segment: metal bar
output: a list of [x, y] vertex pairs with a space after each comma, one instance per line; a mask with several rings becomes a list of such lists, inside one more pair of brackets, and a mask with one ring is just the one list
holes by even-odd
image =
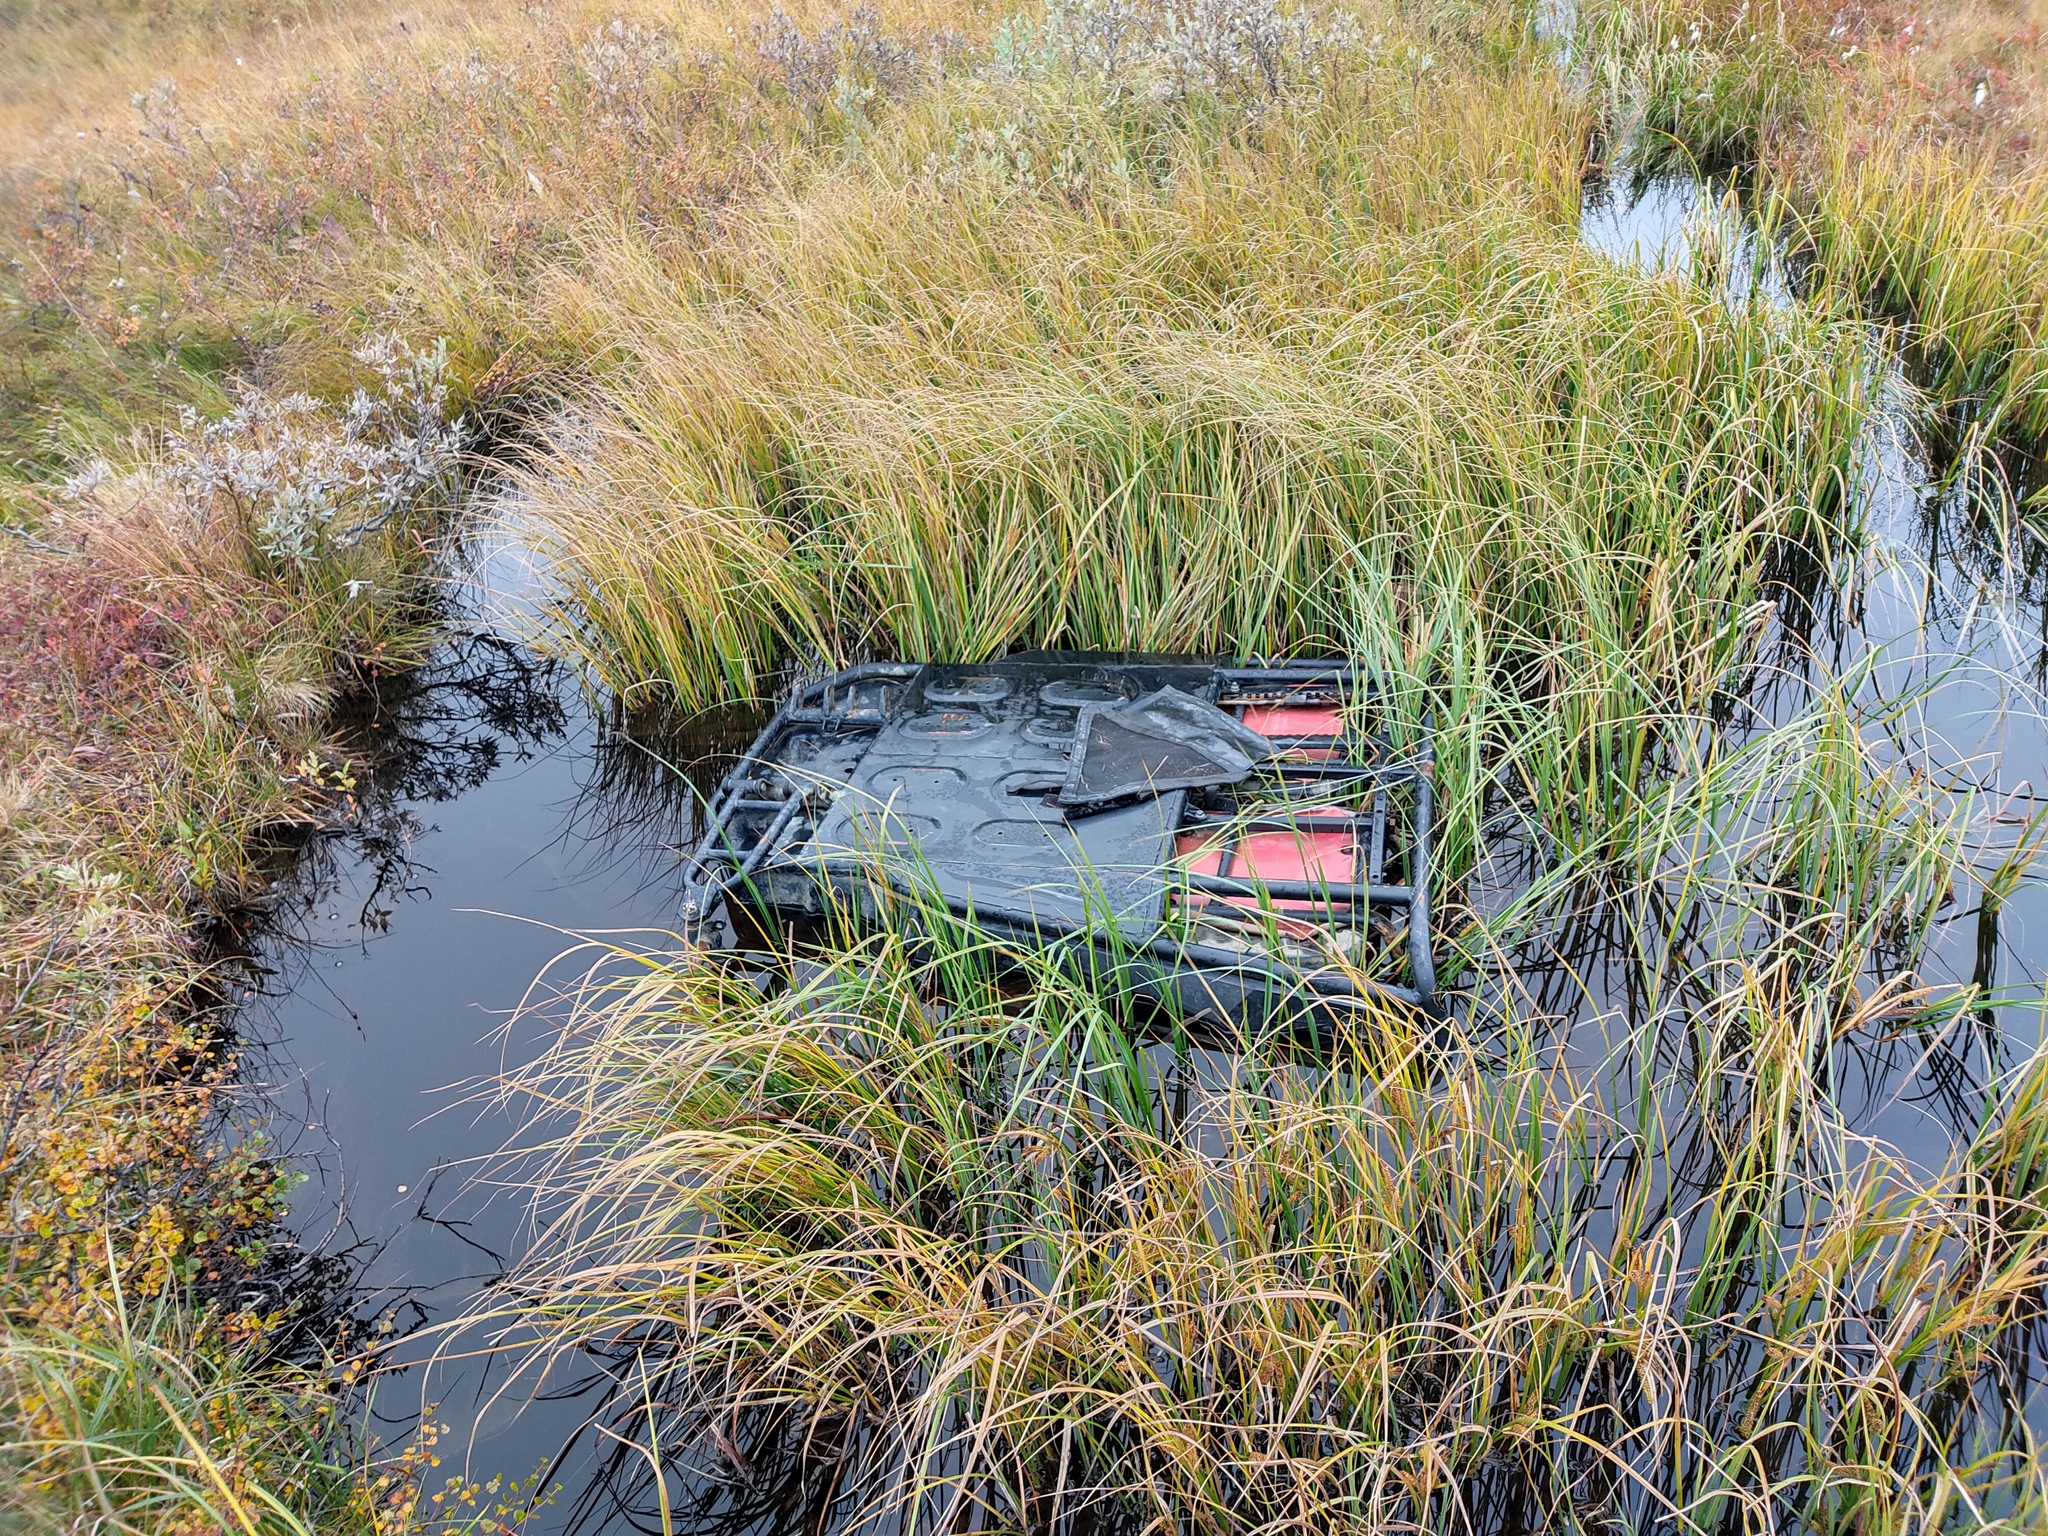
[[1368, 883], [1379, 883], [1383, 875], [1389, 802], [1387, 790], [1383, 786], [1376, 791], [1371, 813], [1372, 829], [1370, 844], [1370, 862], [1368, 872]]
[[1271, 807], [1279, 814], [1290, 817], [1307, 815], [1324, 810], [1350, 812], [1349, 808], [1360, 796], [1359, 791], [1365, 781], [1344, 781], [1310, 780], [1288, 785], [1255, 787], [1253, 793], [1235, 796], [1242, 815], [1259, 814], [1255, 808]]
[[1408, 938], [1411, 979], [1424, 1007], [1434, 1014], [1436, 982], [1431, 944], [1429, 897], [1428, 887], [1433, 813], [1433, 781], [1429, 774], [1419, 774], [1416, 780], [1416, 796], [1408, 873], [1413, 886], [1409, 909]]
[[797, 812], [805, 807], [808, 798], [803, 795], [793, 795], [782, 807], [780, 813], [759, 840], [738, 869], [738, 877], [743, 879], [752, 874], [769, 851], [776, 847]]
[[797, 700], [807, 700], [815, 694], [828, 694], [833, 689], [873, 680], [912, 681], [922, 669], [922, 664], [898, 662], [870, 662], [859, 664], [806, 684], [798, 691]]
[[[787, 710], [790, 720], [795, 723], [831, 725], [882, 723], [888, 718], [885, 711], [834, 711], [831, 698], [835, 690], [877, 680], [909, 683], [923, 671], [922, 664], [872, 662], [855, 666], [803, 686]], [[806, 704], [814, 696], [820, 700], [817, 705]]]
[[[822, 866], [878, 881], [903, 899], [917, 903], [936, 899], [955, 915], [984, 926], [991, 920], [1009, 927], [1015, 934], [1042, 937], [1047, 930], [1056, 936], [1090, 940], [1096, 947], [1141, 952], [1178, 961], [1190, 960], [1200, 967], [1244, 971], [1291, 989], [1304, 987], [1320, 996], [1353, 997], [1360, 995], [1344, 977], [1308, 972], [1237, 951], [1181, 941], [1163, 936], [1135, 943], [1091, 924], [948, 896], [933, 890], [919, 890], [889, 877], [885, 871], [872, 867], [848, 867], [841, 861], [820, 862]], [[1413, 989], [1368, 980], [1367, 990], [1413, 1004], [1421, 1001]]]
[[[775, 850], [798, 812], [806, 807], [808, 796], [798, 794], [779, 804], [779, 814], [742, 858], [727, 836], [732, 868], [715, 875], [707, 871], [703, 882], [687, 882], [682, 915], [686, 923], [705, 917], [719, 898], [753, 875], [767, 856]], [[705, 867], [700, 857], [698, 868]]]
[[1413, 765], [1366, 765], [1323, 762], [1319, 763], [1266, 763], [1258, 765], [1260, 770], [1282, 778], [1301, 778], [1379, 779], [1391, 782], [1399, 782], [1415, 777], [1418, 771]]
[[1330, 903], [1341, 901], [1354, 906], [1366, 904], [1409, 905], [1412, 899], [1412, 888], [1405, 886], [1364, 886], [1306, 881], [1250, 880], [1186, 873], [1178, 877], [1192, 889], [1211, 894], [1251, 897], [1264, 896], [1281, 900], [1303, 900]]
[[[1367, 841], [1359, 837], [1354, 829], [1352, 834], [1351, 851], [1351, 878], [1354, 885], [1370, 886], [1378, 882], [1378, 871], [1367, 870]], [[1355, 828], [1357, 817], [1348, 818]]]
[[1206, 902], [1200, 906], [1183, 905], [1176, 909], [1179, 915], [1198, 922], [1209, 920], [1212, 914], [1245, 926], [1258, 926], [1257, 919], [1269, 915], [1276, 920], [1338, 925], [1353, 928], [1365, 926], [1370, 920], [1369, 909], [1351, 908], [1307, 914], [1276, 911], [1269, 914], [1259, 908], [1248, 908], [1224, 902]]
[[[708, 910], [722, 882], [712, 871], [713, 863], [728, 863], [738, 868], [755, 849], [743, 853], [726, 823], [745, 796], [759, 781], [748, 771], [749, 765], [772, 769], [776, 766], [770, 754], [791, 723], [791, 705], [781, 706], [754, 739], [746, 755], [730, 770], [717, 795], [706, 808], [707, 834], [692, 859], [684, 878], [686, 893], [683, 905], [685, 921]], [[724, 848], [706, 851], [715, 838]]]
[[[709, 860], [729, 855], [735, 865], [743, 857], [726, 822], [743, 792], [755, 782], [752, 778], [736, 779], [745, 763], [751, 761], [762, 762], [761, 756], [771, 739], [786, 726], [787, 708], [777, 713], [756, 739], [747, 757], [729, 773], [717, 796], [706, 808], [707, 834], [692, 860], [692, 868], [705, 869]], [[706, 852], [705, 846], [715, 837], [726, 846], [723, 851]], [[686, 887], [693, 883], [687, 871], [684, 878]]]
[[1363, 815], [1346, 812], [1339, 815], [1305, 815], [1298, 817], [1247, 817], [1217, 818], [1196, 824], [1238, 832], [1344, 833], [1354, 831], [1367, 821]]
[[792, 707], [790, 711], [791, 723], [826, 726], [853, 726], [880, 725], [886, 723], [888, 716], [882, 710], [833, 712], [817, 707]]
[[1266, 668], [1219, 668], [1217, 674], [1223, 682], [1319, 680], [1351, 681], [1356, 675], [1356, 670], [1350, 662], [1333, 661], [1288, 663]]

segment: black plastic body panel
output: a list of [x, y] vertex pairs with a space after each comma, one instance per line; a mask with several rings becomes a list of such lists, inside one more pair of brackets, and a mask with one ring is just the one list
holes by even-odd
[[[1075, 968], [1108, 966], [1191, 1014], [1257, 1027], [1282, 1017], [1321, 1032], [1364, 992], [1433, 1008], [1435, 985], [1428, 921], [1431, 784], [1427, 750], [1397, 763], [1379, 738], [1360, 730], [1283, 741], [1252, 795], [1177, 790], [1071, 819], [1053, 803], [1080, 710], [1172, 687], [1239, 712], [1310, 699], [1355, 719], [1371, 695], [1340, 661], [1239, 668], [1193, 659], [1033, 652], [982, 665], [870, 663], [800, 687], [712, 797], [708, 834], [689, 859], [683, 915], [686, 931], [708, 938], [721, 932], [720, 904], [731, 900], [793, 915], [815, 915], [830, 905], [876, 917], [892, 891], [912, 904], [935, 901], [1008, 943], [1059, 952]], [[1356, 867], [1346, 879], [1274, 880], [1231, 873], [1235, 849], [1274, 827], [1342, 828]], [[1405, 935], [1405, 980], [1361, 981], [1358, 967], [1315, 963], [1294, 946], [1247, 941], [1261, 914], [1298, 933], [1305, 923], [1362, 944], [1369, 930]], [[1197, 874], [1182, 850], [1203, 843], [1218, 870]], [[1297, 804], [1331, 820], [1295, 821]]]

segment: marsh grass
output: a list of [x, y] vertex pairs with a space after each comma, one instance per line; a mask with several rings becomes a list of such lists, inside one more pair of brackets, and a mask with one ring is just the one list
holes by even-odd
[[[158, 427], [188, 405], [210, 416], [228, 409], [233, 379], [253, 375], [279, 396], [302, 390], [339, 404], [362, 373], [349, 354], [368, 335], [386, 327], [449, 340], [460, 404], [500, 405], [580, 368], [581, 358], [533, 314], [534, 279], [593, 215], [690, 228], [735, 196], [839, 140], [944, 64], [964, 17], [907, 6], [863, 15], [881, 56], [907, 61], [885, 81], [851, 55], [847, 106], [809, 101], [755, 30], [766, 18], [745, 7], [480, 6], [426, 5], [398, 17], [379, 5], [337, 4], [283, 17], [241, 68], [227, 57], [138, 79], [55, 137], [24, 142], [0, 179], [7, 368], [0, 372], [0, 449], [10, 477], [45, 482]], [[802, 53], [859, 49], [801, 4], [784, 20]]]
[[279, 1356], [265, 1339], [171, 1294], [135, 1307], [114, 1290], [107, 1316], [80, 1330], [10, 1328], [0, 1335], [0, 1389], [11, 1409], [0, 1437], [0, 1464], [9, 1479], [0, 1502], [9, 1529], [35, 1533], [95, 1529], [130, 1536], [314, 1536], [315, 1531], [380, 1536], [412, 1531], [437, 1536], [511, 1536], [547, 1498], [525, 1483], [436, 1476], [442, 1429], [430, 1421], [399, 1455], [372, 1461], [358, 1429], [363, 1373], [374, 1354]]
[[19, 1407], [0, 1450], [11, 1483], [0, 1504], [25, 1529], [53, 1530], [90, 1522], [118, 1531], [215, 1531], [306, 1536], [348, 1507], [356, 1489], [337, 1396], [312, 1380], [299, 1381], [274, 1370], [261, 1380], [242, 1357], [249, 1349], [225, 1337], [207, 1337], [181, 1306], [161, 1300], [134, 1314], [117, 1302], [114, 1327], [82, 1335], [9, 1333], [0, 1343], [0, 1374], [10, 1401]]
[[[9, 1443], [70, 1500], [115, 1468], [139, 1522], [233, 1529], [239, 1516], [168, 1420], [266, 1391], [254, 1355], [215, 1358], [178, 1318], [110, 1333], [103, 1274], [148, 1303], [233, 1272], [284, 1192], [258, 1146], [215, 1157], [225, 1053], [183, 923], [230, 900], [264, 824], [345, 809], [352, 774], [319, 727], [341, 668], [413, 655], [433, 505], [371, 528], [353, 492], [296, 525], [274, 497], [187, 496], [162, 475], [181, 405], [213, 421], [305, 389], [326, 422], [377, 375], [354, 351], [383, 326], [448, 341], [449, 410], [542, 408], [556, 439], [533, 476], [573, 587], [570, 642], [619, 698], [676, 707], [765, 692], [772, 667], [870, 654], [988, 656], [1020, 643], [1353, 653], [1385, 679], [1397, 745], [1434, 731], [1467, 1032], [1368, 1009], [1333, 1075], [1255, 1047], [1225, 1058], [1153, 1044], [1111, 977], [1026, 972], [945, 923], [853, 941], [823, 974], [791, 966], [771, 997], [672, 957], [585, 998], [578, 1031], [524, 1088], [570, 1117], [543, 1183], [556, 1222], [509, 1301], [638, 1385], [616, 1426], [642, 1465], [699, 1465], [750, 1498], [744, 1437], [811, 1449], [824, 1504], [1029, 1527], [1106, 1523], [1904, 1529], [2039, 1523], [2039, 1457], [2009, 1407], [2030, 1374], [2040, 1272], [2041, 1064], [1950, 1092], [1948, 1150], [1910, 1163], [1865, 1123], [1901, 1062], [1949, 1059], [1987, 1000], [1916, 972], [1944, 921], [2023, 878], [2035, 828], [1995, 844], [1867, 677], [1770, 679], [1786, 640], [1772, 605], [1824, 600], [1859, 537], [1875, 348], [1852, 318], [1868, 305], [1903, 318], [1939, 400], [2011, 433], [2038, 422], [2039, 275], [2020, 18], [1953, 6], [1920, 63], [1870, 15], [1591, 7], [1563, 68], [1516, 7], [1071, 6], [1001, 18], [947, 4], [870, 12], [474, 7], [319, 7], [262, 40], [202, 1], [166, 12], [178, 83], [140, 75], [146, 23], [79, 15], [65, 103], [0, 108], [22, 129], [0, 194], [9, 299], [0, 403], [8, 523], [0, 558], [6, 1189], [16, 1222], [8, 1286]], [[1582, 172], [1616, 149], [1763, 163], [1828, 279], [1810, 309], [1729, 302], [1713, 283], [1616, 271], [1573, 241]], [[323, 1517], [333, 1460], [283, 1398], [256, 1438], [280, 1459], [248, 1488], [280, 1530]], [[425, 1518], [415, 1466], [385, 1488], [373, 1529]], [[1780, 730], [1741, 725], [1764, 683], [1808, 695]], [[1502, 903], [1479, 895], [1503, 839], [1527, 851]], [[1590, 929], [1608, 942], [1603, 995], [1572, 946]], [[99, 456], [114, 469], [81, 504], [57, 488]], [[21, 1413], [41, 1382], [68, 1419]], [[1873, 139], [1873, 113], [1933, 136]]]
[[[1806, 696], [1775, 723], [1737, 726], [1711, 709], [1605, 720], [1609, 757], [1586, 777], [1550, 711], [1449, 677], [1393, 679], [1392, 712], [1441, 708], [1440, 751], [1512, 745], [1465, 775], [1468, 886], [1513, 823], [1536, 850], [1505, 903], [1453, 902], [1460, 1004], [1447, 1025], [1367, 999], [1320, 1058], [1259, 1038], [1223, 1050], [1117, 973], [1010, 950], [912, 893], [890, 923], [744, 975], [706, 960], [609, 949], [564, 994], [561, 1044], [507, 1090], [531, 1109], [536, 1242], [479, 1320], [526, 1341], [534, 1372], [595, 1365], [616, 1383], [599, 1419], [617, 1455], [610, 1489], [659, 1529], [766, 1513], [826, 1528], [1520, 1529], [1538, 1521], [1576, 1530], [2024, 1528], [2042, 1506], [2025, 1406], [2039, 1378], [2041, 1055], [1970, 1078], [1985, 995], [1926, 983], [1918, 968], [1949, 915], [2010, 894], [2037, 857], [2041, 823], [2001, 828], [1920, 722], [1929, 694], [1883, 695], [1876, 656], [1842, 676], [1783, 679]], [[1949, 1131], [1907, 1154], [1885, 1139], [1886, 1115], [1930, 1062]], [[1388, 611], [1361, 604], [1349, 633], [1365, 653]]]
[[[1900, 1528], [1932, 1504], [2007, 1514], [2036, 1506], [2031, 1444], [2003, 1395], [2026, 1365], [2044, 1261], [2038, 1204], [2038, 1057], [1975, 1106], [1946, 1165], [1916, 1169], [1879, 1142], [1844, 1134], [1821, 1063], [1853, 1057], [1888, 1020], [1928, 1019], [1921, 1002], [1882, 988], [1846, 1017], [1838, 982], [1731, 955], [1709, 1001], [1668, 1033], [1637, 1013], [1605, 1057], [1552, 1051], [1524, 1019], [1481, 1040], [1368, 1001], [1322, 1062], [1251, 1044], [1217, 1055], [1121, 1005], [1117, 991], [1032, 962], [928, 913], [916, 944], [890, 933], [757, 979], [675, 957], [608, 951], [573, 999], [561, 1045], [509, 1085], [550, 1131], [534, 1179], [540, 1239], [499, 1300], [498, 1320], [604, 1364], [621, 1382], [604, 1421], [644, 1472], [632, 1494], [646, 1519], [683, 1522], [773, 1484], [779, 1458], [816, 1459], [799, 1518], [847, 1528], [878, 1520], [939, 1529], [1102, 1528], [1503, 1529], [1543, 1518], [1568, 1529]], [[1731, 1054], [1672, 1055], [1690, 1030]]]
[[[1641, 686], [1656, 692], [1714, 673], [1780, 544], [1846, 536], [1840, 513], [1866, 402], [1859, 338], [1824, 321], [1728, 308], [1709, 292], [1619, 272], [1578, 250], [1554, 221], [1576, 201], [1579, 115], [1539, 82], [1469, 75], [1441, 84], [1390, 56], [1237, 130], [964, 95], [920, 102], [900, 169], [854, 167], [803, 193], [735, 216], [721, 239], [666, 253], [631, 235], [596, 240], [556, 303], [615, 358], [532, 483], [532, 502], [557, 533], [590, 664], [621, 693], [656, 685], [697, 701], [754, 690], [780, 655], [990, 655], [1017, 644], [1267, 653], [1331, 643], [1361, 604], [1391, 609], [1407, 652], [1445, 612], [1484, 631], [1486, 682], [1525, 696], [1605, 647], [1639, 652]], [[1130, 165], [1073, 201], [976, 150], [980, 125], [1010, 116], [1068, 133], [1083, 166]], [[918, 150], [951, 141], [968, 148], [920, 175]]]
[[2039, 16], [2023, 7], [2000, 14], [1966, 4], [1934, 16], [1901, 19], [1805, 5], [1672, 5], [1653, 3], [1591, 6], [1564, 47], [1569, 65], [1597, 99], [1608, 160], [1642, 174], [1743, 168], [1755, 175], [1776, 220], [1811, 268], [1807, 300], [1895, 324], [1938, 409], [1973, 425], [1989, 442], [2035, 443], [2044, 434], [2041, 317], [2048, 290], [2042, 267], [2043, 169], [2037, 148], [2043, 100]]
[[1989, 439], [2038, 440], [2048, 435], [2048, 251], [2040, 234], [2048, 224], [2048, 175], [2004, 173], [1993, 155], [1967, 154], [1893, 133], [1853, 153], [1838, 137], [1816, 179], [1810, 210], [1800, 224], [1821, 281], [1862, 299], [1902, 327], [1902, 339], [1940, 403], [1956, 410]]
[[[937, 93], [916, 102], [901, 166], [853, 165], [803, 191], [734, 213], [720, 238], [667, 252], [632, 234], [596, 236], [553, 300], [563, 324], [608, 347], [606, 368], [526, 481], [526, 502], [552, 532], [570, 599], [568, 640], [611, 689], [696, 704], [760, 693], [784, 658], [987, 657], [1024, 645], [1259, 655], [1344, 650], [1385, 680], [1397, 744], [1435, 723], [1447, 869], [1468, 867], [1502, 786], [1558, 837], [1598, 840], [1664, 760], [1663, 734], [1745, 692], [1785, 584], [1837, 566], [1859, 537], [1851, 490], [1867, 470], [1871, 354], [1856, 327], [1759, 302], [1730, 303], [1712, 281], [1631, 273], [1579, 248], [1557, 220], [1577, 199], [1578, 108], [1542, 83], [1471, 70], [1443, 80], [1384, 43], [1341, 80], [1318, 77], [1249, 120], [1231, 103], [1077, 105], [1043, 82], [1019, 97]], [[976, 125], [1005, 118], [1070, 135], [1080, 165], [1144, 164], [1073, 198], [985, 155]], [[917, 156], [925, 143], [965, 145], [953, 160]], [[1238, 127], [1189, 122], [1228, 109]]]

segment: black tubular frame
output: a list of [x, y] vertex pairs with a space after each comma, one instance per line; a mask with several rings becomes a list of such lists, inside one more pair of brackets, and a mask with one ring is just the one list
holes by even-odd
[[[853, 710], [834, 710], [834, 692], [870, 681], [910, 683], [924, 670], [919, 663], [867, 663], [799, 684], [788, 701], [779, 708], [705, 806], [707, 832], [685, 867], [681, 912], [686, 929], [704, 920], [726, 892], [749, 879], [772, 853], [787, 852], [793, 826], [802, 825], [796, 844], [813, 834], [816, 819], [810, 803], [825, 786], [817, 782], [801, 783], [769, 754], [794, 725], [820, 725], [833, 732], [846, 727], [877, 728], [887, 720], [886, 710], [867, 715]], [[773, 806], [776, 818], [750, 848], [736, 847], [728, 823], [737, 811], [765, 811]], [[748, 791], [756, 791], [764, 798], [750, 801]], [[716, 866], [722, 859], [728, 866], [722, 874]], [[754, 769], [764, 770], [767, 778], [755, 777]]]
[[[1276, 817], [1225, 822], [1230, 830], [1216, 876], [1182, 875], [1184, 885], [1203, 894], [1322, 902], [1334, 921], [1336, 904], [1361, 911], [1372, 904], [1407, 908], [1407, 942], [1412, 988], [1386, 990], [1413, 993], [1409, 999], [1433, 1012], [1436, 986], [1429, 895], [1433, 826], [1434, 770], [1433, 743], [1426, 731], [1419, 757], [1410, 764], [1380, 766], [1354, 760], [1361, 745], [1382, 761], [1392, 756], [1389, 743], [1375, 736], [1358, 743], [1347, 736], [1273, 737], [1276, 747], [1350, 753], [1353, 760], [1270, 765], [1269, 771], [1285, 787], [1318, 788], [1333, 781], [1371, 781], [1375, 787], [1372, 807], [1366, 814], [1318, 815], [1311, 823]], [[1368, 835], [1357, 839], [1351, 883], [1231, 880], [1227, 872], [1242, 833], [1362, 828]], [[1357, 673], [1350, 664], [1284, 663], [1273, 667], [1218, 668], [1218, 705], [1225, 708], [1262, 700], [1232, 692], [1253, 686], [1284, 690], [1281, 703], [1318, 684], [1326, 684], [1338, 703], [1357, 686]], [[1412, 883], [1393, 886], [1382, 882], [1390, 812], [1388, 785], [1412, 783], [1414, 796], [1408, 855]], [[1183, 817], [1182, 831], [1198, 827]]]
[[[1344, 754], [1351, 759], [1268, 763], [1243, 788], [1258, 805], [1302, 803], [1314, 817], [1216, 815], [1199, 807], [1186, 791], [1160, 797], [1178, 805], [1169, 845], [1167, 899], [1196, 922], [1218, 915], [1240, 922], [1266, 915], [1322, 925], [1361, 926], [1370, 907], [1405, 909], [1410, 987], [1368, 981], [1366, 991], [1437, 1012], [1430, 915], [1434, 762], [1427, 734], [1417, 756], [1396, 764], [1384, 739], [1346, 735], [1273, 738], [1277, 747]], [[1044, 947], [1080, 943], [1100, 958], [1143, 956], [1158, 970], [1157, 984], [1187, 993], [1221, 977], [1239, 997], [1306, 994], [1322, 1029], [1358, 990], [1344, 976], [1299, 968], [1283, 960], [1163, 935], [1130, 942], [1098, 925], [981, 901], [955, 901], [888, 876], [877, 861], [803, 853], [841, 783], [780, 761], [775, 754], [796, 728], [822, 728], [827, 737], [878, 730], [890, 720], [886, 686], [911, 686], [926, 669], [915, 663], [873, 662], [801, 683], [706, 803], [706, 834], [685, 864], [682, 918], [686, 935], [700, 930], [723, 900], [746, 893], [757, 904], [774, 906], [756, 880], [775, 872], [801, 873], [811, 886], [879, 884], [905, 900], [941, 900], [956, 917], [1019, 943]], [[1229, 871], [1245, 834], [1334, 830], [1355, 833], [1351, 882], [1233, 879]], [[1321, 662], [1215, 668], [1209, 698], [1237, 713], [1259, 704], [1342, 703], [1359, 681], [1349, 664]], [[1385, 881], [1391, 814], [1389, 786], [1412, 786], [1405, 856], [1408, 884]], [[1225, 836], [1215, 875], [1177, 869], [1171, 841], [1209, 827]], [[1362, 781], [1374, 786], [1370, 809], [1334, 814], [1314, 802]], [[872, 682], [884, 685], [884, 703], [862, 708], [857, 689]], [[1271, 911], [1273, 901], [1314, 901], [1321, 912]], [[1256, 900], [1256, 909], [1218, 902], [1189, 906], [1189, 896]], [[1138, 665], [1144, 657], [1102, 659]], [[1329, 695], [1301, 700], [1306, 690]]]

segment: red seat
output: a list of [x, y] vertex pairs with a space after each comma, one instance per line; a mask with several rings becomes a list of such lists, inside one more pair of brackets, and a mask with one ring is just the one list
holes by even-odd
[[1334, 705], [1256, 705], [1245, 708], [1242, 719], [1246, 726], [1269, 737], [1284, 739], [1304, 737], [1335, 737], [1341, 735], [1343, 728], [1340, 713]]
[[[1289, 881], [1348, 886], [1358, 880], [1356, 835], [1349, 827], [1327, 832], [1313, 831], [1313, 822], [1343, 814], [1339, 812], [1308, 812], [1299, 815], [1300, 830], [1256, 832], [1239, 839], [1227, 877], [1252, 883]], [[1195, 874], [1216, 875], [1221, 868], [1222, 844], [1215, 834], [1183, 835], [1176, 843], [1176, 854], [1189, 860], [1188, 869]], [[1320, 914], [1328, 909], [1323, 902], [1299, 899], [1272, 899], [1269, 906], [1275, 911]], [[1226, 895], [1205, 898], [1254, 911], [1262, 909], [1260, 899], [1250, 895]]]

